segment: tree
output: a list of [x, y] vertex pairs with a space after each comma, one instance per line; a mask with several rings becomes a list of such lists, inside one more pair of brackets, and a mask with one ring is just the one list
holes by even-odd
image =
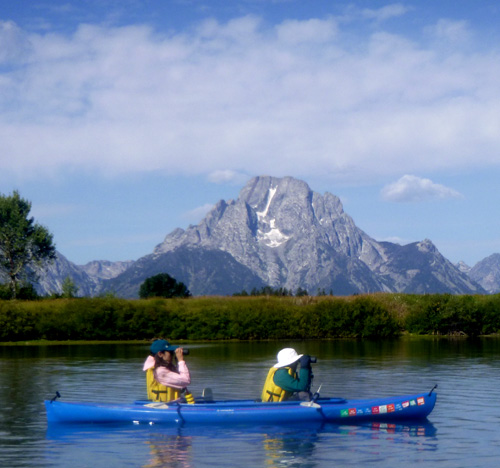
[[35, 270], [44, 266], [44, 262], [51, 261], [55, 258], [56, 253], [52, 234], [44, 227], [34, 222], [34, 217], [28, 217], [31, 210], [31, 203], [20, 197], [19, 192], [15, 191], [9, 196], [0, 195], [0, 275], [7, 279], [14, 299], [18, 291], [19, 283], [25, 280], [36, 280]]
[[299, 297], [308, 296], [308, 294], [307, 290], [302, 288], [303, 287], [299, 287], [296, 292], [296, 297]]
[[178, 282], [167, 273], [162, 273], [148, 278], [141, 284], [139, 292], [140, 298], [159, 297], [171, 298], [176, 297], [190, 297], [191, 294], [187, 288], [182, 282]]
[[78, 288], [70, 277], [71, 276], [67, 276], [64, 280], [62, 284], [62, 297], [65, 298], [74, 298], [78, 292]]

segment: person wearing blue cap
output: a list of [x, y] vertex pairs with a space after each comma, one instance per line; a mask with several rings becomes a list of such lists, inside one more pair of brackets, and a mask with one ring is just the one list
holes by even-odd
[[190, 373], [184, 358], [184, 352], [182, 348], [176, 345], [172, 345], [166, 340], [156, 340], [151, 344], [150, 353], [143, 366], [143, 371], [146, 371], [147, 395], [150, 400], [167, 402], [179, 399], [183, 390], [191, 383]]

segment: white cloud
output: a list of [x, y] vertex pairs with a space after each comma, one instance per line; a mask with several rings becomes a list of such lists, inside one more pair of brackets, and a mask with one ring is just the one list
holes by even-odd
[[401, 245], [405, 245], [414, 241], [407, 240], [397, 236], [391, 236], [389, 237], [382, 238], [377, 240], [382, 241], [398, 244]]
[[220, 184], [224, 184], [228, 183], [240, 185], [249, 179], [248, 175], [246, 174], [239, 173], [235, 171], [231, 170], [217, 170], [212, 172], [208, 176], [208, 180], [213, 183]]
[[433, 182], [429, 179], [417, 177], [412, 175], [405, 175], [395, 182], [384, 187], [381, 192], [382, 198], [387, 201], [394, 202], [417, 202], [442, 199], [457, 198], [462, 198], [461, 194], [453, 189]]
[[335, 38], [337, 31], [337, 23], [332, 19], [325, 20], [315, 19], [305, 20], [307, 21], [290, 20], [286, 21], [276, 27], [277, 35], [280, 41], [290, 45], [296, 45], [301, 43], [310, 42], [319, 44], [330, 41]]
[[200, 222], [200, 220], [204, 218], [207, 213], [214, 208], [214, 204], [205, 204], [203, 205], [198, 207], [183, 214], [182, 217], [189, 222], [196, 222], [196, 223]]
[[467, 21], [457, 21], [446, 19], [440, 19], [436, 24], [428, 27], [427, 31], [434, 36], [436, 39], [454, 43], [465, 42], [471, 38], [472, 34]]
[[[346, 35], [334, 18], [286, 21], [271, 27], [255, 17], [243, 17], [224, 23], [208, 20], [189, 32], [162, 34], [146, 26], [110, 27], [83, 25], [72, 35], [15, 33], [8, 38], [17, 41], [18, 62], [0, 70], [0, 179], [12, 177], [39, 177], [71, 170], [96, 172], [112, 175], [152, 171], [173, 174], [211, 174], [210, 179], [230, 179], [232, 174], [286, 174], [306, 178], [319, 173], [331, 179], [357, 180], [452, 167], [456, 170], [500, 164], [497, 156], [500, 139], [500, 58], [493, 50], [446, 55], [400, 36], [379, 31], [375, 34], [351, 31]], [[405, 13], [398, 3], [380, 14], [387, 17]], [[356, 35], [357, 47], [352, 51], [352, 35]]]
[[25, 38], [22, 30], [12, 21], [0, 21], [0, 64], [8, 63], [14, 60], [26, 52], [29, 45]]
[[402, 16], [412, 9], [400, 3], [395, 4], [390, 4], [378, 9], [365, 9], [361, 10], [361, 15], [368, 19], [373, 19], [377, 21], [384, 21], [391, 18]]

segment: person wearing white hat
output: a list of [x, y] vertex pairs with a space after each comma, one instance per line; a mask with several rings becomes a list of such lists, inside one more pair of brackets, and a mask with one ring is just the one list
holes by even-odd
[[[263, 389], [261, 397], [262, 401], [275, 402], [284, 401], [290, 399], [310, 400], [310, 388], [312, 376], [311, 363], [311, 359], [309, 355], [299, 354], [292, 348], [284, 348], [278, 353], [277, 358], [278, 362], [269, 370]], [[298, 364], [300, 364], [300, 368], [297, 373]]]

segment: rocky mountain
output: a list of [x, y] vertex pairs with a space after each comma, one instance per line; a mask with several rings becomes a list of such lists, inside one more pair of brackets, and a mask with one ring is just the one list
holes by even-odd
[[49, 295], [55, 293], [60, 294], [62, 291], [62, 285], [65, 279], [69, 277], [78, 288], [77, 296], [94, 296], [100, 290], [100, 283], [98, 279], [90, 276], [80, 267], [69, 261], [61, 253], [57, 252], [55, 260], [44, 269], [43, 272], [38, 271], [39, 279], [35, 287], [38, 293], [44, 295]]
[[220, 201], [197, 226], [174, 230], [154, 249], [153, 253], [128, 266], [124, 272], [102, 282], [102, 291], [112, 291], [123, 297], [136, 297], [141, 283], [148, 277], [160, 272], [167, 272], [186, 285], [194, 295], [228, 294], [266, 285], [286, 288], [295, 291], [300, 287], [315, 295], [319, 289], [341, 295], [378, 291], [420, 293], [444, 292], [455, 293], [484, 293], [484, 289], [441, 255], [431, 241], [427, 240], [403, 246], [386, 242], [378, 242], [357, 227], [351, 217], [344, 212], [340, 199], [329, 193], [322, 195], [312, 191], [305, 182], [288, 177], [280, 178], [267, 177], [253, 177], [241, 191], [237, 200]]
[[139, 288], [146, 278], [161, 273], [166, 272], [173, 277], [187, 285], [192, 295], [230, 295], [245, 288], [248, 292], [254, 288], [259, 289], [267, 284], [247, 267], [236, 261], [229, 253], [219, 250], [212, 250], [204, 248], [193, 248], [189, 246], [180, 246], [174, 250], [158, 255], [153, 254], [141, 258], [122, 274], [103, 283], [103, 290], [111, 292], [121, 297], [138, 297]]
[[100, 261], [93, 261], [81, 266], [76, 265], [64, 257], [61, 253], [57, 252], [55, 260], [45, 268], [43, 272], [38, 271], [39, 279], [35, 287], [39, 294], [45, 295], [49, 295], [53, 293], [60, 294], [62, 291], [62, 285], [65, 279], [69, 277], [78, 288], [77, 295], [81, 297], [87, 296], [97, 296], [102, 290], [104, 281], [117, 276], [122, 273], [135, 262], [131, 261], [118, 262]]
[[471, 268], [471, 267], [464, 262], [462, 260], [455, 265], [459, 270], [460, 271], [469, 275]]
[[488, 293], [493, 294], [500, 292], [500, 254], [496, 253], [482, 260], [469, 270], [469, 274], [470, 278], [482, 286]]
[[114, 262], [103, 260], [98, 261], [92, 261], [80, 267], [89, 277], [99, 280], [107, 280], [115, 277], [127, 270], [130, 266], [134, 264], [134, 261], [120, 261]]
[[378, 273], [382, 275], [387, 275], [393, 286], [392, 292], [400, 292], [421, 294], [432, 293], [450, 293], [455, 294], [484, 293], [483, 289], [471, 280], [467, 274], [461, 271], [441, 254], [430, 240], [426, 240], [401, 246], [397, 244], [382, 242], [387, 256], [387, 262]]

